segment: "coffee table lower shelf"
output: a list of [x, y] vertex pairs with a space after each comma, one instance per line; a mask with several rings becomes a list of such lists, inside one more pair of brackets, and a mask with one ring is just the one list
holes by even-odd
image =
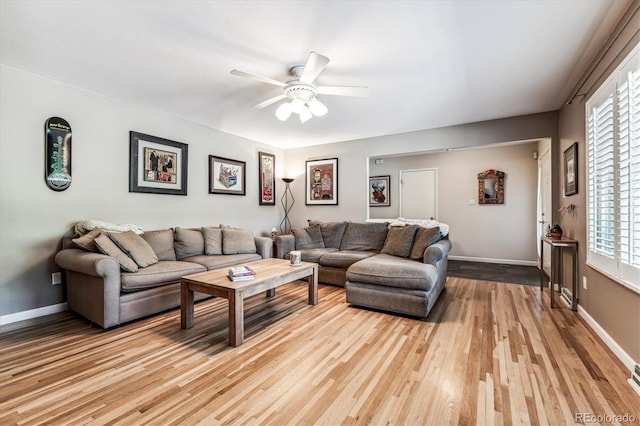
[[181, 286], [181, 328], [186, 329], [192, 328], [194, 323], [194, 291], [228, 299], [229, 312], [229, 345], [236, 347], [244, 343], [244, 299], [265, 291], [268, 298], [275, 296], [275, 288], [293, 281], [306, 278], [309, 286], [308, 297], [308, 305], [316, 305], [318, 301], [318, 265], [314, 263], [303, 262], [298, 266], [291, 266], [289, 260], [271, 258], [245, 264], [257, 272], [254, 280], [232, 282], [228, 277], [226, 268], [198, 273], [182, 277]]

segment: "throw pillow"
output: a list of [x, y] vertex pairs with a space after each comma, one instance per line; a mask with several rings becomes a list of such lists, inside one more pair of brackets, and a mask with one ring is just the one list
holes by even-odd
[[134, 272], [138, 271], [138, 265], [121, 250], [107, 235], [101, 233], [94, 241], [100, 252], [116, 259], [120, 264], [121, 269], [126, 272]]
[[257, 251], [254, 237], [251, 230], [234, 229], [228, 228], [222, 228], [222, 244], [223, 254], [247, 254], [256, 253]]
[[404, 226], [402, 227], [391, 227], [388, 231], [384, 246], [381, 252], [392, 255], [405, 258], [410, 256], [414, 240], [418, 227], [416, 226]]
[[177, 260], [181, 260], [193, 256], [204, 254], [204, 248], [205, 244], [203, 235], [200, 229], [195, 230], [176, 227], [175, 232], [175, 240], [174, 247]]
[[320, 228], [324, 245], [324, 247], [329, 248], [333, 248], [340, 249], [341, 242], [347, 226], [347, 222], [322, 222], [315, 220], [308, 220], [309, 226], [320, 225]]
[[153, 249], [159, 261], [176, 261], [176, 255], [174, 249], [174, 234], [172, 229], [165, 229], [167, 230], [150, 231], [143, 233], [142, 237]]
[[95, 229], [84, 235], [77, 238], [71, 240], [77, 246], [87, 251], [92, 252], [98, 253], [100, 252], [94, 242], [95, 238], [99, 236], [102, 232], [98, 229]]
[[325, 248], [321, 232], [320, 225], [316, 225], [303, 228], [297, 228], [291, 229], [295, 237], [295, 246], [297, 250], [308, 249], [321, 248]]
[[427, 247], [434, 243], [438, 241], [442, 238], [439, 227], [435, 227], [427, 228], [420, 227], [417, 232], [415, 238], [411, 251], [410, 258], [416, 260], [423, 259], [424, 253]]
[[349, 222], [344, 233], [339, 250], [372, 251], [380, 252], [384, 245], [388, 230], [388, 223], [359, 223]]
[[132, 231], [129, 231], [121, 233], [108, 233], [109, 238], [116, 243], [116, 245], [132, 259], [133, 259], [138, 266], [142, 268], [158, 263], [158, 258], [153, 249], [141, 236]]
[[210, 227], [203, 227], [202, 230], [205, 242], [205, 255], [219, 255], [223, 254], [222, 245], [222, 231], [220, 228]]

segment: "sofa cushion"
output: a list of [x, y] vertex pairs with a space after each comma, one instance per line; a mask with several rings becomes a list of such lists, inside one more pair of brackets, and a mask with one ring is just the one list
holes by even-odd
[[102, 233], [95, 238], [94, 242], [100, 252], [116, 259], [119, 263], [122, 271], [131, 272], [136, 272], [138, 269], [138, 265], [111, 240], [107, 234]]
[[158, 258], [153, 249], [140, 235], [132, 231], [129, 231], [121, 233], [108, 233], [109, 237], [116, 243], [119, 248], [135, 261], [138, 266], [142, 268], [152, 265], [158, 262]]
[[317, 262], [322, 266], [333, 267], [335, 268], [346, 269], [354, 263], [375, 255], [378, 253], [371, 251], [338, 251], [336, 252], [328, 253], [321, 256]]
[[232, 254], [249, 254], [257, 252], [254, 236], [250, 230], [226, 228], [222, 228], [222, 246], [223, 254], [227, 255]]
[[91, 252], [99, 253], [100, 252], [94, 242], [95, 238], [101, 234], [101, 232], [99, 229], [95, 229], [80, 237], [72, 239], [72, 241], [76, 246], [85, 250]]
[[396, 227], [390, 227], [381, 253], [384, 253], [405, 258], [409, 257], [418, 227], [411, 225], [410, 226]]
[[429, 291], [433, 285], [437, 282], [437, 270], [435, 266], [413, 260], [401, 258], [387, 254], [378, 254], [378, 255], [362, 260], [350, 266], [347, 272], [347, 280], [350, 282], [356, 282], [374, 284], [383, 286], [415, 290]]
[[317, 248], [324, 248], [324, 245], [320, 227], [320, 225], [315, 225], [304, 228], [296, 228], [292, 229], [295, 239], [295, 244], [296, 250], [312, 249]]
[[323, 222], [315, 220], [308, 220], [309, 226], [319, 225], [324, 245], [323, 247], [340, 249], [340, 245], [346, 228], [347, 226], [347, 222]]
[[185, 261], [196, 263], [205, 267], [210, 270], [228, 267], [263, 259], [258, 253], [254, 253], [252, 254], [243, 254], [221, 255], [213, 255], [209, 256], [205, 255], [194, 256], [185, 259]]
[[177, 259], [181, 260], [187, 257], [204, 254], [204, 237], [200, 229], [195, 230], [193, 229], [186, 229], [178, 227], [175, 230], [175, 238], [174, 247]]
[[426, 248], [436, 242], [440, 240], [442, 237], [439, 227], [434, 227], [426, 228], [420, 227], [417, 232], [414, 240], [410, 255], [410, 258], [416, 260], [423, 259], [424, 253]]
[[388, 230], [387, 223], [359, 223], [349, 222], [346, 227], [340, 246], [340, 250], [373, 251], [380, 252], [384, 245]]
[[309, 249], [301, 250], [301, 260], [307, 262], [318, 263], [320, 258], [325, 255], [329, 253], [333, 253], [339, 251], [335, 248], [318, 248], [314, 249]]
[[161, 261], [146, 268], [140, 268], [136, 273], [121, 273], [121, 290], [124, 292], [131, 292], [173, 283], [179, 282], [183, 276], [206, 271], [205, 267], [195, 263], [180, 261]]
[[142, 238], [151, 246], [159, 260], [176, 260], [176, 255], [174, 249], [174, 233], [172, 229], [167, 229], [165, 230], [149, 231], [142, 234]]
[[222, 229], [215, 227], [203, 227], [202, 230], [205, 242], [205, 249], [204, 253], [207, 255], [219, 255], [223, 254], [222, 245]]

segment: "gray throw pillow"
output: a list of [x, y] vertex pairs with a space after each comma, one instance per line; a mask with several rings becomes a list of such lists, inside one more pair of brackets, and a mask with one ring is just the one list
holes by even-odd
[[291, 229], [295, 237], [295, 246], [297, 250], [320, 248], [325, 248], [321, 232], [320, 225], [316, 225], [303, 228], [297, 228]]
[[347, 226], [341, 241], [340, 250], [371, 251], [375, 251], [380, 252], [384, 245], [388, 230], [388, 223], [359, 223], [349, 222]]
[[101, 233], [94, 241], [100, 252], [116, 259], [120, 264], [121, 269], [126, 272], [134, 272], [138, 271], [138, 265], [130, 258], [110, 239], [108, 235]]
[[427, 247], [433, 244], [438, 241], [442, 238], [439, 227], [434, 227], [426, 228], [420, 227], [417, 232], [415, 238], [411, 251], [410, 258], [416, 260], [423, 259], [424, 253]]
[[193, 256], [204, 254], [204, 237], [200, 229], [195, 230], [176, 227], [174, 236], [175, 238], [174, 247], [177, 260], [181, 260]]
[[140, 267], [143, 268], [158, 263], [158, 258], [153, 249], [141, 236], [132, 231], [128, 231], [121, 233], [108, 233], [109, 237], [126, 254]]
[[165, 230], [149, 231], [144, 233], [141, 237], [151, 246], [159, 260], [166, 261], [176, 261], [176, 255], [174, 249], [174, 234], [172, 229], [167, 229]]
[[88, 233], [78, 238], [72, 239], [72, 242], [78, 247], [90, 252], [98, 253], [100, 252], [95, 244], [94, 240], [102, 233], [99, 229], [94, 229]]
[[202, 230], [205, 242], [205, 255], [219, 255], [223, 254], [222, 245], [222, 231], [220, 228], [212, 227], [203, 227]]
[[333, 248], [340, 249], [341, 242], [347, 226], [347, 221], [339, 222], [323, 222], [315, 220], [308, 220], [309, 227], [310, 226], [320, 225], [320, 228], [324, 245], [324, 247], [329, 248]]
[[410, 256], [414, 240], [418, 227], [411, 225], [412, 226], [390, 227], [388, 231], [384, 246], [381, 252], [392, 255], [405, 258]]
[[230, 254], [246, 254], [257, 253], [254, 236], [250, 230], [234, 229], [228, 228], [222, 228], [222, 244], [223, 254], [227, 255]]

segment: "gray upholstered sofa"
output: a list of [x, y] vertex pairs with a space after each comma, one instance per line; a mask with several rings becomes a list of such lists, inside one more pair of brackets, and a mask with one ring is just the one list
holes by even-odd
[[[63, 238], [63, 250], [57, 253], [55, 260], [58, 266], [64, 269], [69, 309], [104, 328], [108, 328], [130, 321], [179, 306], [180, 302], [180, 280], [182, 276], [214, 269], [222, 268], [271, 257], [273, 243], [271, 238], [255, 236], [248, 230], [226, 227], [206, 227], [193, 229], [178, 228], [145, 232], [139, 235], [132, 231], [117, 233], [94, 230], [78, 238]], [[198, 300], [209, 296], [195, 293]]]
[[448, 228], [437, 226], [424, 227], [416, 225], [392, 226], [388, 223], [323, 222], [309, 221], [309, 227], [293, 229], [293, 233], [276, 237], [277, 257], [286, 258], [291, 250], [300, 250], [303, 261], [319, 263], [319, 282], [346, 287], [346, 301], [354, 305], [420, 317], [426, 317], [445, 286], [448, 256], [451, 246], [448, 236]]

